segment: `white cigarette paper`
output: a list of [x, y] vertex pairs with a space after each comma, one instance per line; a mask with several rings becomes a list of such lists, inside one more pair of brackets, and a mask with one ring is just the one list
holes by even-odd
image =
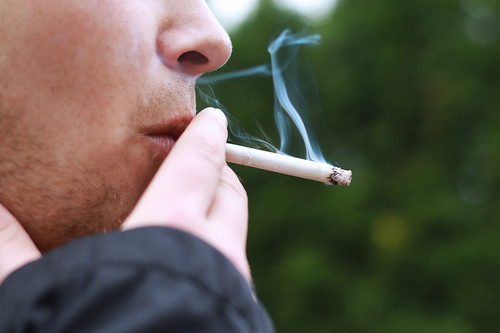
[[341, 185], [350, 186], [352, 175], [352, 171], [339, 168], [325, 163], [315, 162], [286, 155], [230, 144], [226, 144], [226, 161], [228, 162], [256, 168], [297, 177], [335, 185]]

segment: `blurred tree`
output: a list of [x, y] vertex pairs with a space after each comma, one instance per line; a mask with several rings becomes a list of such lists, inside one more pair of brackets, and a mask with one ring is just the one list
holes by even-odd
[[[500, 61], [500, 2], [492, 0], [380, 0], [376, 1], [340, 0], [330, 19], [307, 29], [323, 36], [321, 46], [307, 50], [316, 76], [328, 132], [319, 135], [327, 156], [355, 172], [351, 188], [337, 188], [236, 166], [249, 195], [250, 207], [249, 255], [259, 296], [268, 308], [280, 332], [498, 332], [500, 327], [495, 314], [500, 305], [500, 210], [498, 206], [500, 195]], [[305, 25], [298, 15], [278, 10], [271, 1], [262, 1], [259, 12], [233, 34], [234, 54], [224, 71], [232, 71], [270, 62], [266, 49], [270, 41], [286, 28], [301, 32]], [[274, 141], [272, 80], [262, 76], [213, 85], [218, 97], [246, 130], [258, 137], [262, 130]]]

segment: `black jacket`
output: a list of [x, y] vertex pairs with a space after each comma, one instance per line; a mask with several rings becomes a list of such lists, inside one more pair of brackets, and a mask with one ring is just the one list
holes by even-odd
[[255, 301], [249, 285], [232, 264], [219, 252], [199, 239], [175, 229], [153, 227], [82, 238], [45, 255], [42, 259], [27, 265], [11, 274], [0, 287], [0, 332], [94, 333], [105, 332], [119, 333], [176, 332], [274, 332], [272, 324], [265, 310]]

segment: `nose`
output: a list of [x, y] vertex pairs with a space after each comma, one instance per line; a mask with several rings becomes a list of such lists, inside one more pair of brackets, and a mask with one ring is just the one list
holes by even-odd
[[224, 65], [231, 55], [232, 47], [229, 36], [212, 14], [205, 1], [194, 0], [185, 0], [182, 6], [178, 5], [170, 10], [161, 30], [158, 36], [157, 45], [157, 51], [164, 64], [168, 67], [182, 72], [192, 76], [198, 76], [202, 74], [216, 69]]

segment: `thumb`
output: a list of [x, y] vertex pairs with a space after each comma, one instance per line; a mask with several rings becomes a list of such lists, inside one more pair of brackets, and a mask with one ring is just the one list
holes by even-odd
[[0, 206], [0, 285], [7, 276], [18, 268], [34, 260], [38, 259], [41, 255], [39, 251], [34, 244], [24, 229], [14, 216], [1, 205]]

